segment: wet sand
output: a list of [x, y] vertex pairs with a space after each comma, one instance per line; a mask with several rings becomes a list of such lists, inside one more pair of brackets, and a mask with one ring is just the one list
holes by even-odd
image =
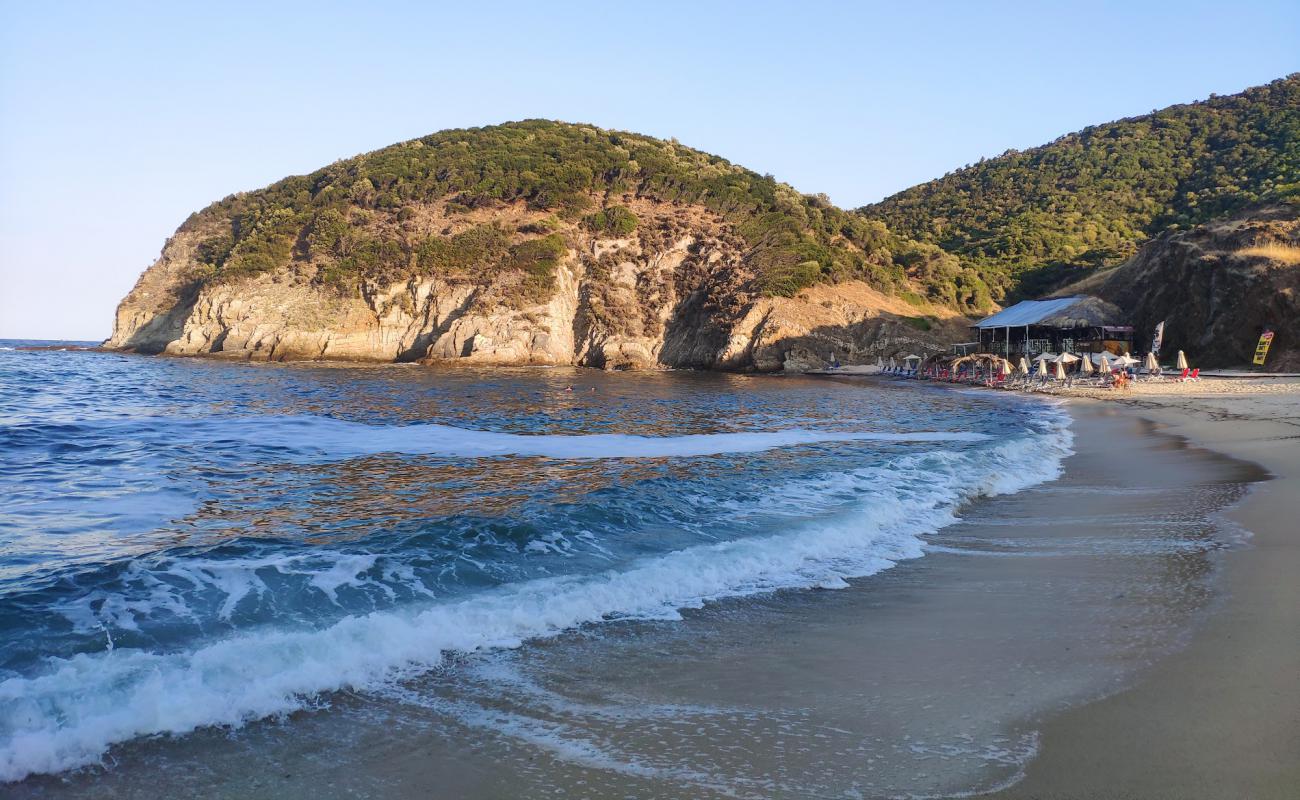
[[[1296, 608], [1283, 565], [1275, 575], [1261, 535], [1243, 548], [1240, 531], [1217, 516], [1265, 476], [1258, 468], [1160, 433], [1141, 417], [1106, 405], [1075, 408], [1075, 451], [1062, 478], [1012, 496], [983, 500], [966, 509], [963, 521], [929, 538], [927, 555], [834, 591], [801, 591], [709, 604], [672, 623], [612, 622], [511, 651], [467, 656], [437, 672], [393, 687], [381, 696], [334, 695], [326, 708], [234, 732], [206, 731], [177, 740], [139, 741], [113, 750], [109, 768], [30, 780], [12, 788], [14, 797], [550, 797], [945, 797], [1011, 786], [1012, 796], [1113, 797], [1183, 786], [1180, 797], [1252, 795], [1199, 795], [1171, 777], [1144, 782], [1147, 768], [1180, 770], [1179, 754], [1201, 760], [1203, 739], [1238, 738], [1247, 751], [1254, 728], [1234, 725], [1241, 693], [1255, 699], [1251, 719], [1286, 705], [1262, 688], [1286, 689], [1287, 643], [1261, 646], [1252, 671], [1231, 664], [1238, 647], [1214, 641], [1215, 635], [1283, 636], [1285, 629], [1252, 630], [1261, 612], [1241, 599]], [[1295, 729], [1274, 716], [1270, 762], [1239, 762], [1240, 772], [1271, 776], [1272, 784], [1220, 784], [1284, 787], [1287, 776], [1276, 761]], [[1195, 726], [1178, 691], [1207, 691], [1200, 675], [1215, 689], [1202, 710], [1218, 733], [1172, 729]], [[1253, 529], [1260, 507], [1253, 499], [1232, 514]], [[1179, 663], [1232, 668], [1233, 676], [1193, 670], [1166, 672]], [[1286, 498], [1274, 480], [1259, 497]], [[1262, 582], [1247, 594], [1237, 588], [1241, 579]]]
[[1209, 381], [1158, 396], [1149, 393], [1103, 405], [1109, 413], [1157, 421], [1162, 430], [1185, 438], [1190, 443], [1264, 466], [1273, 475], [1226, 515], [1252, 533], [1248, 547], [1226, 552], [1222, 558], [1222, 602], [1184, 649], [1142, 673], [1133, 689], [1062, 715], [1044, 726], [1040, 755], [1028, 766], [1026, 779], [996, 797], [1019, 798], [1292, 798], [1300, 796], [1300, 395], [1297, 382], [1276, 382], [1262, 394]]

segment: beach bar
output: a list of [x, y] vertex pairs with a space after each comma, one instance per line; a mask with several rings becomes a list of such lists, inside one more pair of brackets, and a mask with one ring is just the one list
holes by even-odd
[[1041, 353], [1091, 353], [1108, 352], [1116, 354], [1132, 351], [1133, 327], [1125, 324], [1117, 307], [1099, 298], [1085, 295], [1022, 301], [976, 323], [972, 328], [972, 335], [977, 338], [979, 352], [998, 354], [1008, 358], [1015, 354], [1031, 357]]

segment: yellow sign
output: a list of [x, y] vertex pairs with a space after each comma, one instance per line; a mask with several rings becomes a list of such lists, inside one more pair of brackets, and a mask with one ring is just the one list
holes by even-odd
[[1268, 351], [1274, 336], [1274, 332], [1270, 330], [1264, 332], [1260, 337], [1255, 353], [1253, 361], [1253, 365], [1264, 365]]

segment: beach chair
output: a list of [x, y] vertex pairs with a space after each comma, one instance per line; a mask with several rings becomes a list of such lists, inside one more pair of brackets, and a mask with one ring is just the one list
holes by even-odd
[[1188, 382], [1199, 382], [1200, 378], [1199, 377], [1200, 367], [1189, 370], [1191, 371], [1182, 379]]
[[1189, 368], [1184, 368], [1179, 376], [1172, 379], [1176, 382], [1183, 382], [1187, 380], [1190, 372]]

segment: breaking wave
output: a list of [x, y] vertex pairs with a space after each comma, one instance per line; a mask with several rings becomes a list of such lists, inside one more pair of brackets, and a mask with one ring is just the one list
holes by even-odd
[[[214, 561], [183, 557], [126, 572], [125, 582], [60, 607], [69, 624], [84, 631], [101, 627], [109, 638], [108, 649], [46, 658], [41, 668], [0, 682], [0, 779], [10, 781], [95, 763], [111, 746], [141, 736], [185, 733], [206, 726], [233, 726], [311, 706], [322, 694], [341, 689], [377, 690], [440, 665], [449, 653], [516, 647], [527, 640], [612, 620], [678, 618], [681, 610], [728, 598], [792, 589], [844, 587], [849, 579], [870, 575], [924, 553], [922, 537], [954, 522], [963, 504], [977, 497], [1013, 492], [1057, 477], [1072, 442], [1065, 413], [1048, 409], [1027, 433], [995, 440], [978, 433], [865, 433], [801, 430], [652, 437], [611, 434], [567, 436], [490, 433], [432, 424], [381, 427], [317, 417], [287, 417], [236, 421], [171, 421], [148, 428], [161, 439], [210, 438], [283, 448], [313, 458], [341, 458], [373, 453], [441, 454], [463, 457], [525, 455], [560, 459], [679, 458], [848, 441], [928, 442], [925, 450], [890, 455], [872, 466], [788, 481], [768, 490], [763, 502], [734, 511], [778, 521], [758, 533], [615, 560], [605, 569], [501, 582], [446, 598], [414, 566], [421, 554], [399, 549], [368, 553], [323, 549], [310, 553], [261, 553], [255, 558]], [[220, 638], [175, 647], [113, 646], [109, 629], [130, 630], [148, 615], [232, 617], [247, 597], [278, 592], [337, 607], [345, 590], [387, 599], [367, 613], [349, 612], [316, 626], [280, 619], [235, 629]]]

